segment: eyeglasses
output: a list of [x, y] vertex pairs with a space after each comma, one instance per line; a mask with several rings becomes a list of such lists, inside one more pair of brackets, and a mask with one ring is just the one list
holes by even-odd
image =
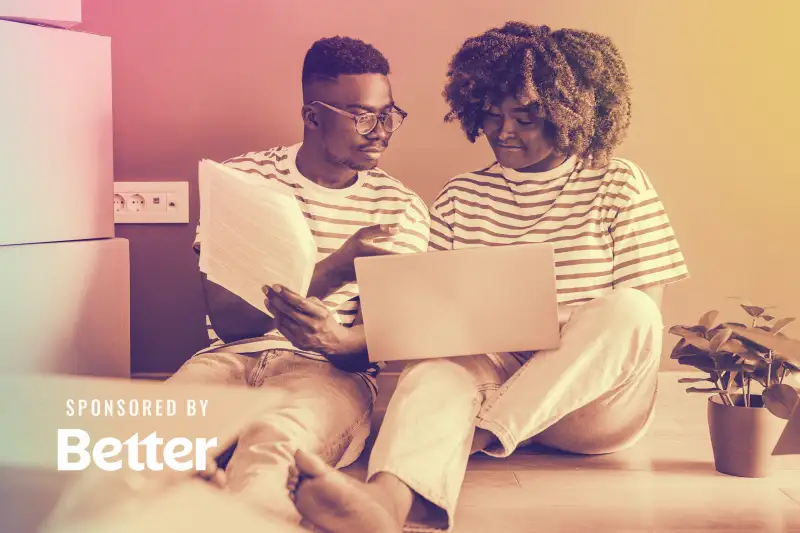
[[394, 132], [401, 126], [404, 120], [408, 115], [406, 112], [395, 106], [391, 111], [377, 114], [370, 112], [359, 114], [353, 114], [330, 105], [321, 101], [315, 101], [310, 104], [319, 104], [339, 114], [353, 119], [355, 126], [357, 132], [362, 135], [366, 135], [373, 131], [379, 120], [388, 133]]

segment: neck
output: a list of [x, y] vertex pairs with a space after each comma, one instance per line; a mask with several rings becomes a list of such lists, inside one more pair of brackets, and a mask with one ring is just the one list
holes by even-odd
[[353, 184], [357, 178], [357, 173], [353, 170], [345, 166], [327, 162], [325, 158], [318, 155], [322, 152], [321, 148], [318, 149], [304, 141], [297, 154], [296, 165], [299, 172], [309, 180], [323, 187], [334, 189], [343, 189]]
[[556, 168], [563, 164], [569, 157], [565, 155], [554, 152], [542, 160], [532, 165], [517, 170], [517, 172], [529, 173], [546, 172]]

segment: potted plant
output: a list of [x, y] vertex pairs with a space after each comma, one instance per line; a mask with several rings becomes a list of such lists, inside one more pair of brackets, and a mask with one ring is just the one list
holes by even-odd
[[[767, 314], [767, 308], [747, 304], [740, 304], [750, 319], [750, 324], [731, 322], [715, 323], [719, 311], [709, 311], [702, 316], [695, 326], [671, 326], [669, 333], [682, 337], [672, 350], [671, 358], [708, 374], [708, 377], [682, 378], [678, 382], [695, 384], [686, 392], [710, 394], [707, 410], [710, 435], [716, 470], [726, 474], [747, 477], [765, 477], [771, 473], [773, 466], [772, 453], [791, 414], [800, 402], [798, 391], [786, 382], [791, 374], [800, 372], [800, 343], [788, 338], [782, 331], [794, 318], [777, 319]], [[711, 386], [700, 386], [706, 382]]]

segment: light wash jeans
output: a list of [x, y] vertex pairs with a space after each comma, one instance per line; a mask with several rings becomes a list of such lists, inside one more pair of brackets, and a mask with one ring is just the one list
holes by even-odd
[[290, 465], [294, 465], [294, 454], [299, 448], [317, 454], [333, 467], [342, 468], [351, 464], [360, 456], [369, 435], [374, 394], [364, 375], [341, 371], [328, 362], [315, 360], [286, 350], [270, 350], [256, 357], [222, 352], [197, 354], [166, 381], [175, 383], [220, 384], [279, 388], [288, 395], [283, 408], [265, 413], [242, 434], [226, 469], [227, 489], [273, 516], [300, 523], [301, 518], [290, 498], [287, 486]]
[[[264, 413], [241, 434], [226, 470], [227, 491], [272, 518], [296, 527], [302, 521], [288, 493], [289, 465], [294, 463], [294, 452], [300, 448], [317, 454], [333, 466], [341, 468], [354, 462], [362, 452], [369, 433], [375, 394], [368, 376], [340, 371], [328, 362], [313, 359], [285, 350], [270, 350], [252, 357], [231, 353], [200, 353], [189, 360], [163, 385], [168, 388], [171, 383], [200, 384], [279, 388], [284, 394], [281, 407]], [[109, 509], [145, 509], [147, 502], [188, 478], [155, 472], [109, 474], [90, 469], [69, 489], [47, 521], [45, 532], [79, 531], [106, 519]]]
[[368, 480], [381, 471], [395, 475], [427, 502], [427, 516], [415, 524], [410, 517], [405, 531], [451, 530], [476, 426], [491, 431], [501, 442], [482, 452], [495, 457], [508, 457], [517, 447], [534, 441], [556, 449], [583, 454], [601, 454], [620, 450], [635, 444], [646, 432], [653, 417], [662, 338], [662, 321], [659, 309], [646, 293], [622, 287], [577, 309], [562, 330], [562, 345], [557, 349], [525, 354], [498, 354], [427, 360], [411, 364], [404, 370], [391, 400], [369, 461]]

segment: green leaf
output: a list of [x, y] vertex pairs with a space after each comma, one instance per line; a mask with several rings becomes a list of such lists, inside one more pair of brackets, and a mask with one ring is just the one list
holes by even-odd
[[789, 324], [795, 320], [797, 320], [793, 317], [786, 317], [788, 318], [783, 318], [774, 323], [769, 331], [774, 334], [778, 333]]
[[698, 325], [702, 326], [709, 329], [714, 322], [719, 312], [718, 310], [713, 310], [705, 313], [698, 321]]
[[784, 361], [780, 361], [779, 364], [781, 364], [785, 369], [786, 367], [786, 376], [787, 376], [800, 372], [800, 366], [791, 364], [791, 363]]
[[734, 354], [743, 354], [748, 352], [748, 348], [741, 341], [737, 339], [730, 339], [721, 346], [720, 346], [718, 351], [731, 353]]
[[687, 355], [705, 355], [706, 352], [694, 346], [690, 345], [685, 342], [685, 339], [681, 339], [675, 346], [672, 351], [670, 357], [672, 359], [677, 359], [682, 356]]
[[734, 327], [740, 327], [744, 328], [748, 327], [745, 324], [736, 322], [726, 322], [722, 325], [729, 328]]
[[686, 390], [687, 393], [714, 393], [723, 392], [722, 390], [715, 387], [711, 388], [705, 388], [691, 387], [687, 389]]
[[795, 365], [800, 365], [800, 342], [788, 338], [781, 333], [772, 334], [755, 329], [734, 328], [734, 332], [738, 336], [766, 349], [766, 351], [772, 350], [777, 358], [791, 363]]
[[711, 348], [710, 341], [702, 337], [685, 337], [686, 345], [692, 346], [701, 350], [704, 352], [710, 352]]
[[747, 314], [753, 317], [758, 317], [762, 315], [765, 311], [764, 307], [754, 306], [750, 305], [740, 304]]
[[785, 384], [775, 384], [766, 389], [762, 394], [766, 407], [771, 413], [777, 417], [787, 420], [791, 418], [793, 412], [800, 402], [800, 397], [794, 388]]
[[706, 355], [685, 355], [678, 358], [678, 362], [683, 365], [692, 366], [704, 372], [712, 372], [716, 370], [713, 358]]
[[733, 333], [732, 329], [724, 328], [714, 335], [709, 344], [710, 350], [714, 352], [719, 351], [721, 346], [727, 342]]
[[776, 318], [773, 316], [764, 314], [761, 318], [764, 320], [769, 322], [770, 321], [774, 320]]
[[735, 354], [743, 360], [743, 361], [752, 365], [757, 365], [765, 362], [765, 355], [757, 351], [752, 351], [749, 350]]
[[680, 383], [691, 383], [708, 382], [713, 381], [709, 378], [681, 378], [677, 381]]
[[747, 372], [752, 369], [743, 363], [735, 363], [727, 361], [721, 362], [717, 361], [716, 368], [721, 371], [742, 372]]
[[706, 328], [699, 326], [693, 326], [689, 327], [677, 325], [671, 327], [668, 331], [669, 333], [685, 338], [692, 338], [696, 337], [703, 338], [706, 330]]

